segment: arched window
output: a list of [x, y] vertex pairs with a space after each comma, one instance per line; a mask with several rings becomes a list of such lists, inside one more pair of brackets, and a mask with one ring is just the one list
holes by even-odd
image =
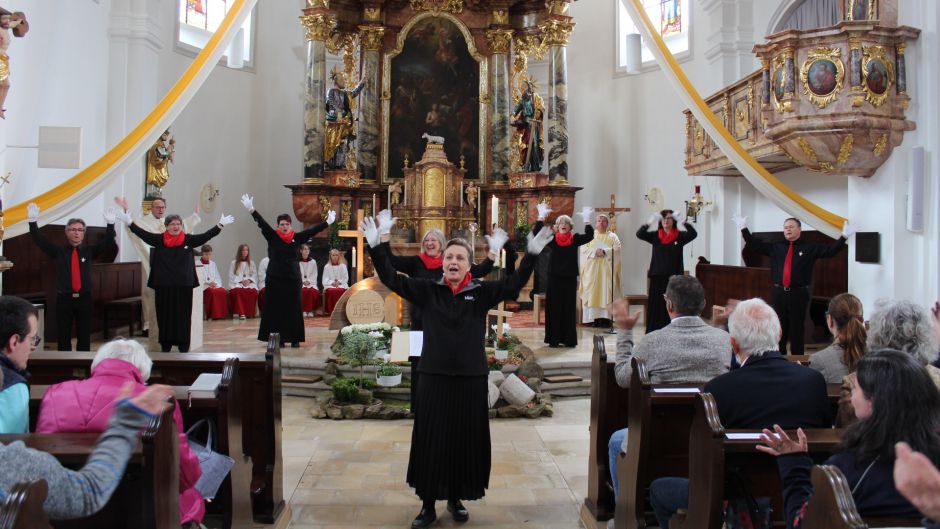
[[[178, 48], [193, 54], [198, 53], [202, 49], [219, 26], [235, 0], [178, 0], [178, 21], [177, 42]], [[248, 68], [252, 67], [253, 47], [253, 22], [255, 13], [250, 13], [246, 19], [240, 31], [223, 55], [226, 65], [233, 68]]]
[[[641, 0], [647, 14], [673, 54], [679, 59], [690, 57], [690, 33], [691, 25], [689, 16], [691, 0]], [[614, 0], [616, 6], [617, 54], [617, 63], [616, 68], [618, 72], [626, 72], [627, 34], [639, 33], [625, 6], [624, 2], [629, 0]], [[642, 44], [641, 59], [643, 68], [651, 66], [656, 62], [645, 40]]]

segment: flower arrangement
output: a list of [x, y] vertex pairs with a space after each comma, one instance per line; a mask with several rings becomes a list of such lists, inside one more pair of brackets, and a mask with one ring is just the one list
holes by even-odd
[[385, 363], [380, 365], [377, 369], [377, 374], [380, 376], [394, 376], [402, 373], [402, 368], [396, 364], [390, 363]]
[[510, 335], [505, 334], [501, 337], [497, 338], [495, 344], [495, 348], [499, 350], [509, 350], [514, 343]]
[[343, 353], [346, 341], [355, 336], [365, 336], [373, 342], [375, 351], [388, 350], [390, 347], [392, 334], [400, 329], [385, 322], [380, 323], [360, 324], [353, 324], [342, 328], [336, 340], [331, 349], [334, 354], [341, 358], [345, 356]]

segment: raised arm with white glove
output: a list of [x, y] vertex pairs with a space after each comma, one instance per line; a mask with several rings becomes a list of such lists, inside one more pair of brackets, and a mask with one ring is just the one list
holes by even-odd
[[115, 208], [110, 207], [104, 211], [103, 215], [105, 220], [107, 224], [114, 224], [116, 217], [116, 212]]
[[330, 210], [328, 215], [326, 221], [328, 225], [332, 225], [335, 222], [336, 218], [336, 211], [334, 210]]
[[255, 211], [254, 210], [253, 203], [253, 198], [247, 194], [243, 194], [240, 200], [243, 206], [251, 212]]
[[133, 222], [130, 213], [127, 211], [122, 209], [115, 212], [115, 218], [125, 224], [129, 225]]
[[662, 220], [662, 216], [659, 212], [651, 214], [646, 223], [647, 227], [647, 230], [653, 232], [659, 230], [659, 224]]
[[685, 211], [681, 209], [673, 213], [673, 217], [675, 224], [676, 228], [682, 231], [686, 231], [685, 224], [687, 220]]
[[506, 231], [500, 228], [493, 229], [492, 235], [486, 235], [485, 239], [489, 248], [489, 253], [494, 254], [498, 256], [500, 251], [508, 240], [508, 235]]
[[584, 206], [580, 212], [577, 213], [581, 217], [584, 224], [591, 224], [591, 217], [594, 212], [594, 208], [589, 206]]
[[40, 210], [39, 206], [35, 203], [29, 203], [27, 207], [28, 222], [32, 223], [38, 221]]
[[398, 219], [392, 216], [392, 212], [388, 209], [384, 209], [379, 212], [377, 217], [379, 234], [382, 242], [388, 241], [390, 238], [390, 232]]
[[554, 233], [550, 227], [545, 226], [534, 236], [529, 233], [527, 247], [527, 253], [537, 255], [541, 253], [545, 246], [551, 242], [554, 236]]
[[363, 234], [367, 242], [371, 248], [375, 248], [381, 244], [379, 230], [375, 223], [374, 219], [371, 217], [364, 217], [360, 223], [360, 230]]
[[547, 217], [553, 210], [551, 208], [549, 204], [545, 203], [538, 203], [536, 207], [538, 212], [537, 220], [544, 221]]
[[234, 216], [230, 215], [225, 215], [223, 212], [218, 223], [219, 226], [222, 227], [233, 223], [235, 220]]
[[747, 226], [747, 216], [742, 216], [739, 212], [738, 214], [733, 215], [731, 219], [736, 225], [739, 231], [745, 229]]

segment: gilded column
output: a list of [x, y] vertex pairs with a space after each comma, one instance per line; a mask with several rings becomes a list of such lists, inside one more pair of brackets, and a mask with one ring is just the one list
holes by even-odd
[[357, 136], [358, 148], [358, 162], [362, 180], [373, 181], [377, 178], [380, 130], [380, 88], [379, 83], [380, 61], [380, 53], [385, 29], [382, 25], [369, 25], [359, 26], [362, 55], [361, 61], [365, 83], [360, 99], [360, 107], [359, 128]]
[[510, 78], [508, 67], [508, 55], [511, 43], [513, 31], [509, 29], [487, 29], [486, 36], [491, 52], [490, 61], [491, 83], [492, 89], [490, 103], [491, 127], [490, 131], [491, 179], [494, 183], [507, 183], [511, 169], [510, 165], [511, 131], [510, 121], [511, 103], [511, 95]]
[[853, 107], [858, 107], [862, 105], [865, 99], [865, 91], [862, 85], [861, 62], [861, 41], [859, 37], [855, 36], [850, 36], [848, 40], [849, 46], [849, 79], [851, 87], [852, 99], [852, 103]]
[[793, 102], [796, 98], [796, 75], [794, 53], [794, 48], [790, 47], [785, 47], [782, 51], [784, 59], [784, 88], [783, 109], [785, 113], [794, 111]]
[[771, 101], [771, 86], [770, 77], [771, 75], [769, 66], [769, 62], [767, 58], [761, 57], [760, 62], [762, 71], [761, 90], [761, 104], [763, 108], [769, 108]]
[[548, 0], [550, 18], [538, 26], [542, 32], [544, 44], [550, 47], [547, 114], [548, 172], [550, 184], [565, 185], [568, 180], [567, 155], [568, 151], [567, 116], [567, 72], [566, 45], [575, 24], [571, 21], [571, 17], [567, 16], [568, 4], [565, 0]]
[[308, 0], [308, 8], [303, 10], [304, 14], [299, 18], [306, 31], [306, 37], [308, 41], [307, 60], [305, 77], [304, 126], [304, 181], [310, 183], [321, 182], [323, 177], [324, 133], [326, 115], [325, 104], [326, 70], [326, 42], [336, 25], [335, 16], [328, 11], [328, 0]]

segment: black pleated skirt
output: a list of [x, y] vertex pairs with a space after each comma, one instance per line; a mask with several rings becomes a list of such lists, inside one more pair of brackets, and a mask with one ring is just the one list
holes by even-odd
[[550, 275], [546, 290], [545, 342], [552, 345], [561, 344], [574, 348], [577, 344], [577, 292], [578, 280], [577, 276], [554, 276]]
[[488, 389], [486, 376], [461, 377], [422, 373], [417, 397], [421, 404], [416, 410], [407, 478], [408, 483], [422, 500], [476, 500], [482, 498], [488, 485], [491, 466], [491, 448], [487, 400]]
[[667, 326], [671, 321], [668, 314], [663, 296], [671, 276], [661, 275], [649, 276], [648, 306], [647, 310], [645, 334], [649, 333]]
[[164, 345], [181, 345], [188, 346], [190, 342], [191, 332], [193, 287], [159, 287], [154, 290], [155, 308], [159, 329], [159, 344]]

